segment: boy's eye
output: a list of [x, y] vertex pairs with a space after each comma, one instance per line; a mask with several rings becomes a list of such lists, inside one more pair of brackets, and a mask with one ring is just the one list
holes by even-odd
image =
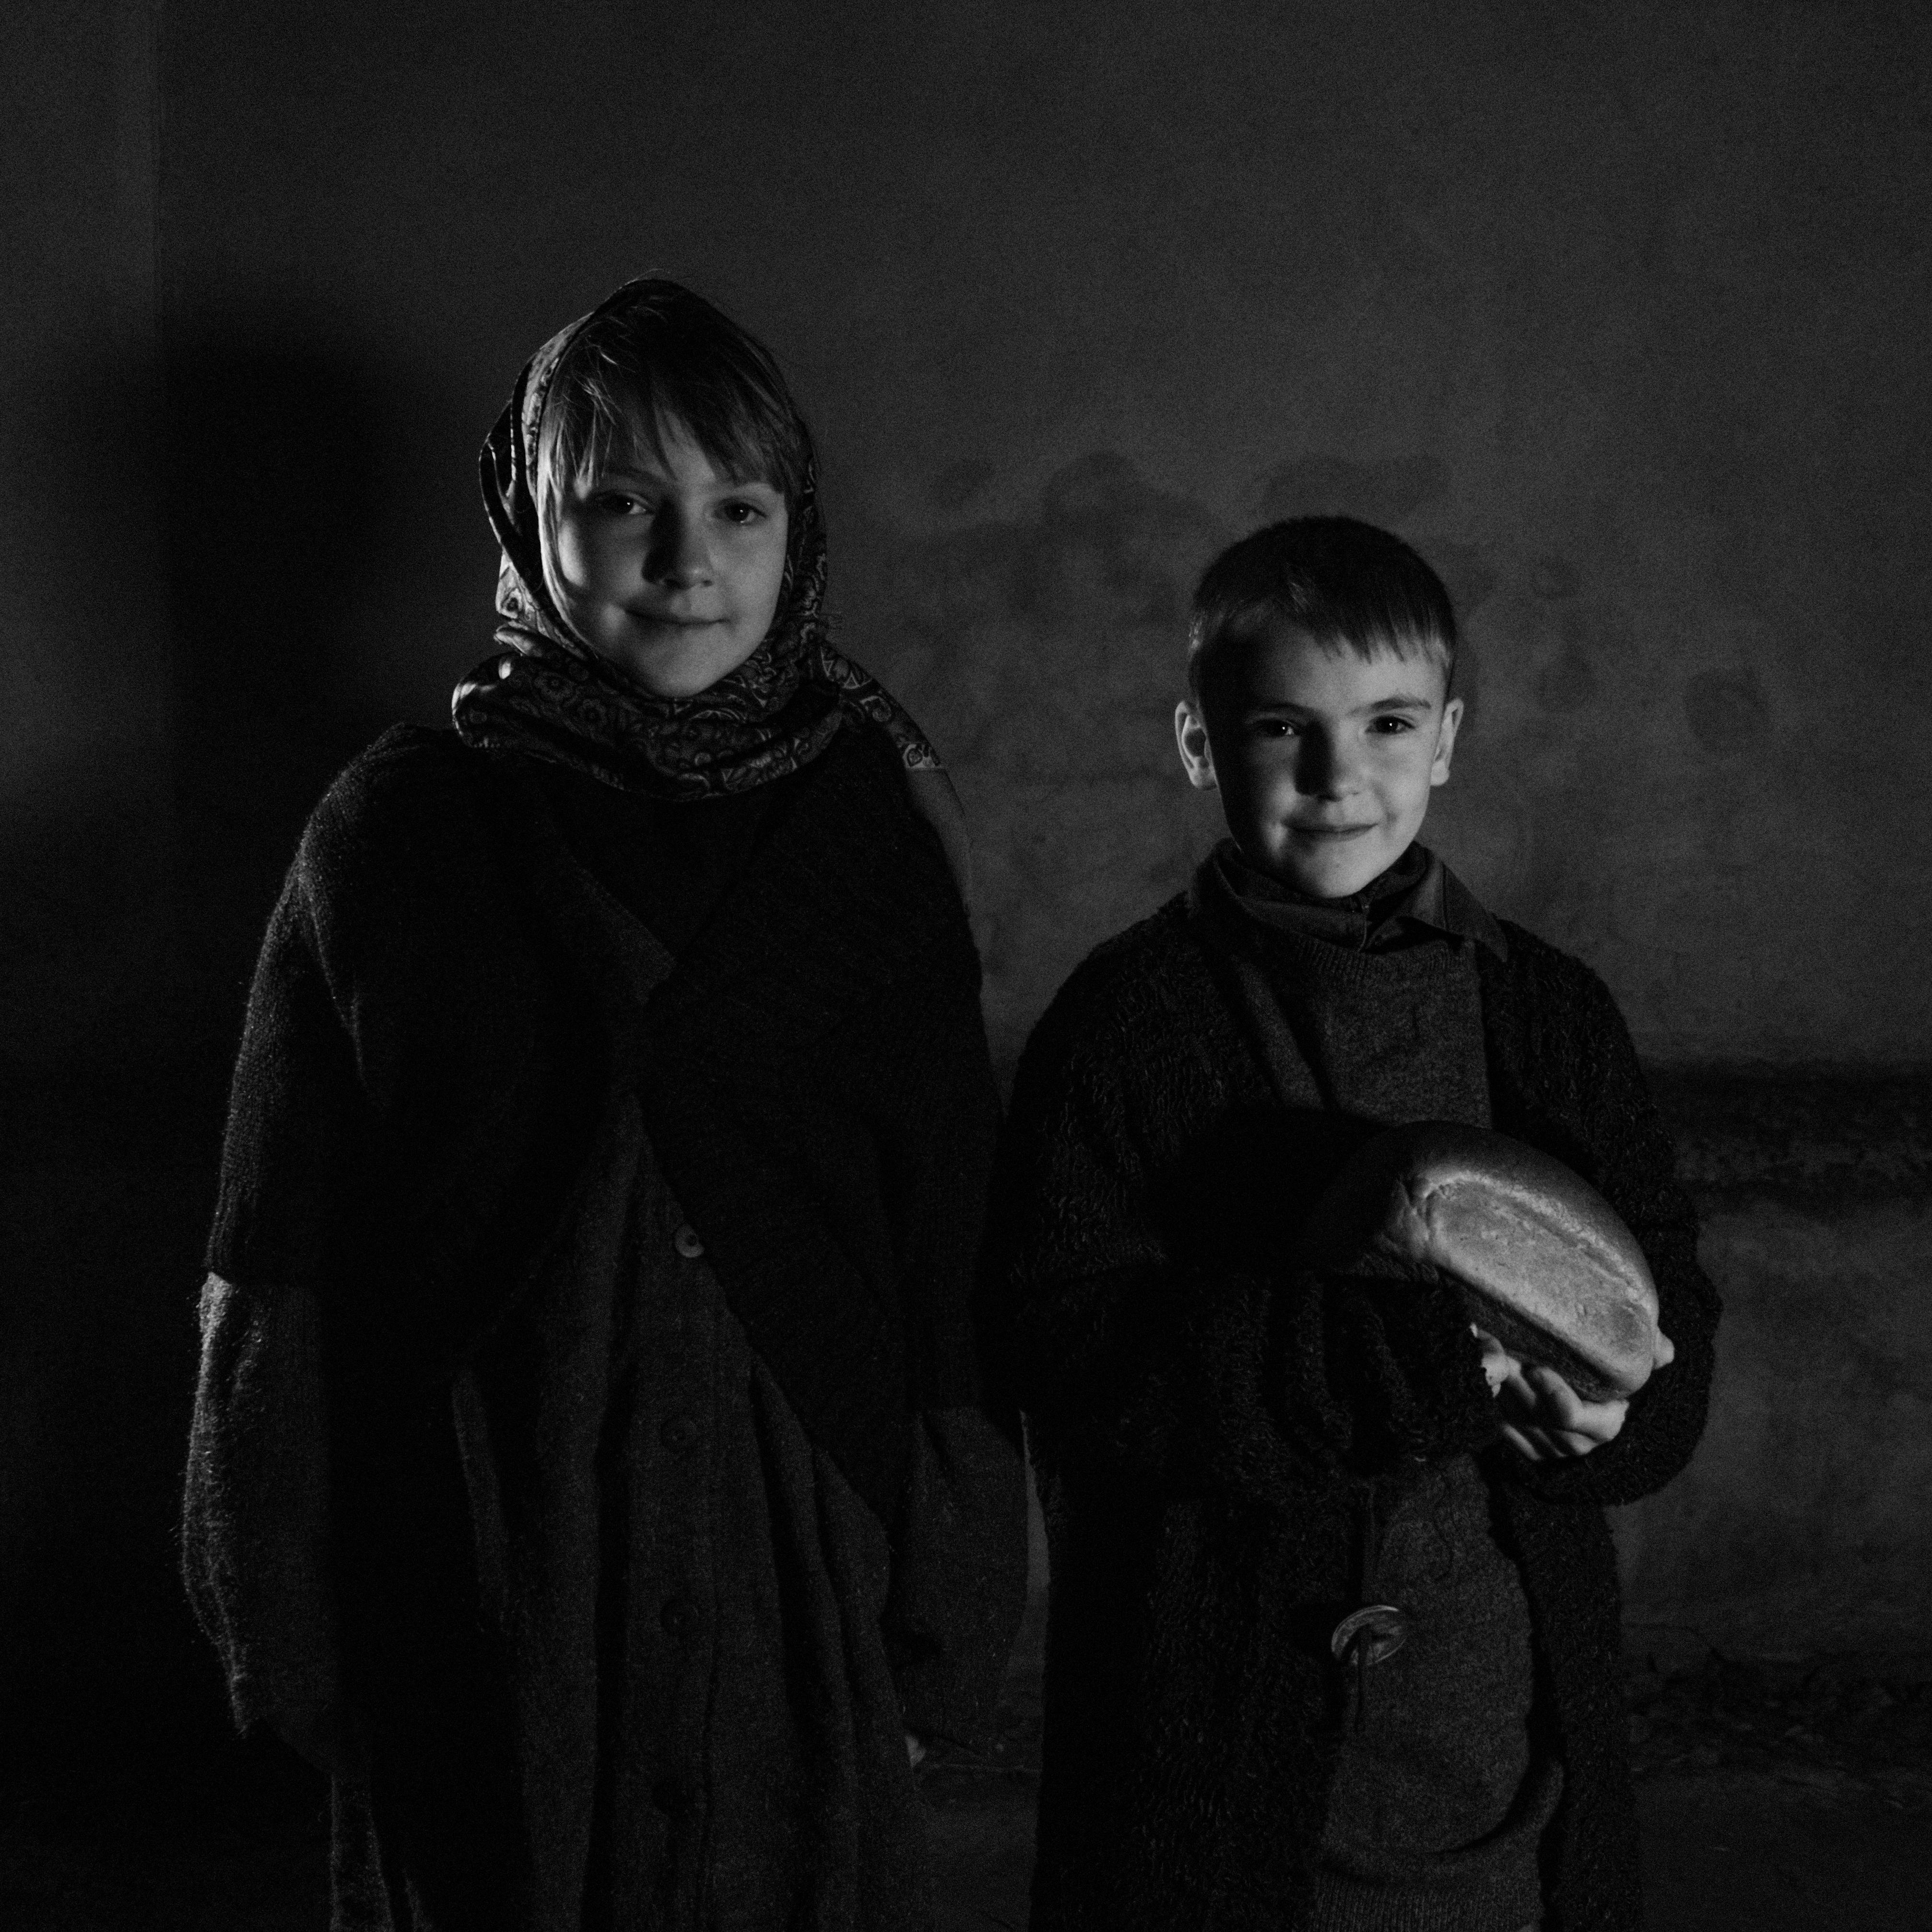
[[766, 513], [759, 505], [741, 500], [734, 500], [721, 506], [719, 513], [728, 522], [744, 527], [765, 519]]
[[1406, 717], [1393, 714], [1382, 716], [1373, 721], [1372, 729], [1384, 735], [1394, 735], [1412, 731], [1414, 728], [1413, 721]]

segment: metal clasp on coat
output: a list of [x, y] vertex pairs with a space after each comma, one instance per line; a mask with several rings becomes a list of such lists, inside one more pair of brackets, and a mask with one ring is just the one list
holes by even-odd
[[1352, 1657], [1355, 1672], [1355, 1726], [1358, 1732], [1366, 1728], [1367, 1720], [1369, 1670], [1394, 1654], [1407, 1641], [1412, 1623], [1407, 1612], [1394, 1605], [1379, 1604], [1365, 1606], [1348, 1614], [1337, 1624], [1330, 1636], [1330, 1647], [1336, 1660], [1346, 1666]]
[[1382, 1663], [1401, 1648], [1410, 1634], [1412, 1621], [1408, 1613], [1394, 1604], [1378, 1604], [1364, 1606], [1349, 1613], [1336, 1624], [1329, 1640], [1331, 1653], [1337, 1661], [1348, 1661], [1351, 1651], [1355, 1652], [1358, 1662], [1371, 1666]]

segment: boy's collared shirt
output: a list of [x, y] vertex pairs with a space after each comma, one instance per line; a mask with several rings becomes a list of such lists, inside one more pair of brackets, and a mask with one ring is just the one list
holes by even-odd
[[1499, 923], [1441, 860], [1420, 843], [1411, 844], [1393, 865], [1360, 892], [1337, 900], [1323, 900], [1300, 892], [1247, 862], [1232, 838], [1222, 839], [1209, 859], [1230, 896], [1248, 914], [1265, 925], [1321, 939], [1354, 951], [1390, 951], [1438, 934], [1481, 944], [1500, 961], [1508, 958], [1508, 940]]

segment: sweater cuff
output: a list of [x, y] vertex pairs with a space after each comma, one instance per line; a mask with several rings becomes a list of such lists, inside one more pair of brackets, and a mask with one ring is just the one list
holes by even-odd
[[908, 1730], [974, 1748], [985, 1742], [1025, 1600], [1027, 1552], [1025, 1469], [1017, 1443], [994, 1418], [976, 1408], [926, 1411], [915, 1419], [912, 1472], [891, 1590], [883, 1621], [886, 1650]]

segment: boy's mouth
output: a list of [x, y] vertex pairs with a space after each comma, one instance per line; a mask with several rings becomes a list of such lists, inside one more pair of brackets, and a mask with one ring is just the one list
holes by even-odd
[[1372, 824], [1346, 825], [1300, 825], [1291, 824], [1288, 829], [1293, 836], [1321, 840], [1348, 838], [1372, 832], [1377, 828]]

